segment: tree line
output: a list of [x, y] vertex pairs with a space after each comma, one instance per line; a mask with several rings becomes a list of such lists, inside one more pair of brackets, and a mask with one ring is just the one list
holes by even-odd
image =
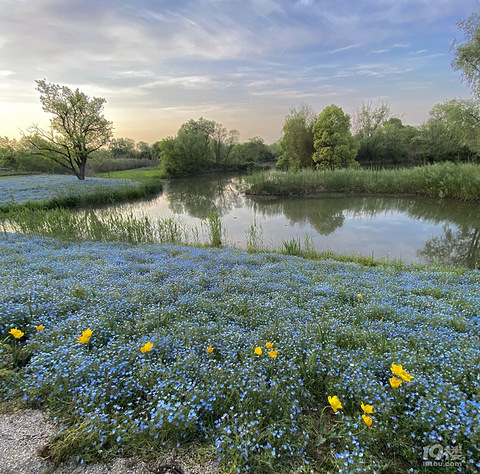
[[170, 176], [190, 175], [212, 170], [241, 170], [258, 167], [261, 162], [272, 161], [275, 157], [270, 148], [261, 137], [254, 137], [243, 143], [239, 143], [239, 132], [235, 130], [228, 130], [220, 123], [202, 117], [196, 121], [192, 119], [181, 125], [175, 137], [168, 137], [154, 143], [152, 147], [155, 157], [159, 160], [161, 168]]
[[401, 119], [393, 116], [388, 103], [364, 103], [353, 119], [339, 107], [333, 104], [326, 107], [317, 117], [309, 106], [304, 105], [291, 109], [284, 122], [282, 136], [280, 143], [281, 154], [277, 163], [278, 168], [286, 170], [296, 170], [304, 168], [331, 169], [361, 166], [373, 167], [413, 166], [447, 161], [462, 162], [478, 162], [480, 154], [480, 105], [475, 99], [454, 99], [435, 105], [430, 112], [428, 120], [420, 126], [414, 126], [403, 124]]
[[410, 166], [447, 161], [462, 162], [478, 162], [480, 154], [480, 12], [474, 12], [466, 19], [456, 23], [464, 36], [463, 41], [455, 38], [450, 49], [454, 57], [451, 63], [452, 67], [461, 74], [461, 80], [470, 86], [473, 99], [453, 99], [435, 105], [430, 112], [428, 120], [418, 127], [403, 124], [401, 119], [392, 115], [389, 105], [385, 103], [364, 103], [353, 119], [334, 103], [326, 108], [317, 116], [307, 104], [291, 109], [284, 122], [277, 166], [285, 170], [298, 170], [304, 168], [334, 168], [368, 166]]
[[159, 166], [167, 176], [175, 177], [221, 170], [242, 170], [259, 167], [264, 162], [275, 160], [275, 155], [261, 137], [254, 137], [243, 143], [239, 143], [239, 131], [227, 130], [222, 124], [206, 119], [190, 120], [181, 125], [176, 136], [165, 138], [150, 145], [143, 141], [137, 143], [129, 137], [112, 138], [112, 124], [102, 116], [104, 99], [90, 98], [78, 90], [72, 91], [68, 87], [51, 84], [42, 79], [37, 84], [44, 110], [53, 114], [49, 129], [45, 130], [35, 125], [29, 128], [28, 133], [19, 140], [0, 137], [0, 166], [3, 170], [36, 172], [59, 173], [67, 171], [82, 179], [88, 174], [151, 166]]
[[[462, 162], [478, 162], [480, 154], [480, 103], [473, 99], [454, 99], [435, 105], [430, 112], [429, 120], [419, 126], [404, 125], [401, 119], [393, 116], [387, 103], [363, 103], [353, 119], [335, 104], [328, 106], [317, 116], [309, 106], [303, 105], [291, 109], [285, 118], [281, 139], [269, 146], [258, 136], [240, 144], [238, 130], [228, 130], [220, 123], [206, 119], [190, 120], [181, 125], [176, 136], [165, 138], [150, 145], [143, 141], [136, 142], [128, 137], [113, 138], [87, 155], [83, 165], [69, 164], [65, 146], [53, 143], [39, 133], [26, 136], [19, 140], [0, 137], [0, 167], [15, 171], [46, 172], [61, 172], [67, 170], [77, 174], [87, 171], [92, 173], [159, 165], [168, 176], [182, 176], [217, 170], [244, 170], [261, 166], [263, 162], [276, 161], [276, 167], [283, 170], [316, 169], [330, 169], [356, 167], [396, 167], [430, 164], [447, 161]], [[68, 163], [62, 166], [60, 160]]]

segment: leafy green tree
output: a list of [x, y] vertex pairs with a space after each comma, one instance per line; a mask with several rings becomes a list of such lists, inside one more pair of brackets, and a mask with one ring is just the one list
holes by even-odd
[[417, 134], [417, 128], [409, 125], [404, 125], [400, 118], [389, 118], [384, 124], [379, 131], [380, 131], [384, 157], [381, 161], [381, 164], [390, 163], [397, 165], [403, 164], [404, 165], [410, 161], [411, 149], [411, 141]]
[[177, 134], [176, 143], [177, 152], [181, 162], [181, 167], [185, 172], [181, 174], [193, 174], [207, 169], [213, 162], [213, 154], [211, 146], [211, 137], [214, 132], [215, 124], [213, 121], [207, 120], [202, 117], [196, 121], [192, 119], [187, 122], [182, 124]]
[[243, 169], [255, 167], [258, 163], [266, 161], [271, 161], [273, 157], [268, 146], [265, 143], [261, 137], [254, 137], [245, 142], [240, 144], [236, 144], [233, 148], [231, 154], [230, 162], [238, 168]]
[[139, 141], [136, 145], [136, 154], [138, 158], [139, 159], [143, 159], [148, 160], [152, 159], [152, 154], [150, 145], [147, 142], [143, 141]]
[[312, 158], [314, 151], [313, 125], [316, 120], [316, 116], [310, 107], [303, 105], [297, 108], [292, 108], [286, 118], [283, 127], [283, 132], [280, 144], [282, 153], [277, 162], [277, 168], [288, 170], [298, 170], [304, 168], [313, 168], [314, 164]]
[[280, 140], [276, 140], [278, 141], [271, 143], [273, 144], [268, 145], [270, 151], [272, 155], [274, 160], [277, 161], [282, 154], [283, 152], [281, 146]]
[[135, 158], [135, 140], [126, 137], [124, 138], [120, 138], [113, 138], [109, 143], [108, 148], [113, 158], [117, 159], [120, 158]]
[[360, 110], [357, 110], [357, 114], [354, 119], [354, 131], [356, 136], [360, 139], [367, 138], [373, 136], [376, 130], [383, 126], [386, 121], [390, 118], [391, 114], [390, 107], [387, 103], [379, 102], [375, 108], [370, 100], [369, 102], [363, 102]]
[[452, 66], [455, 70], [460, 71], [462, 80], [470, 86], [473, 94], [477, 99], [480, 98], [480, 12], [475, 12], [470, 15], [468, 19], [459, 21], [457, 24], [464, 34], [464, 43], [455, 38], [451, 48], [455, 56], [451, 63]]
[[480, 154], [480, 102], [470, 99], [453, 99], [437, 105], [432, 109], [432, 116], [437, 117], [443, 116], [445, 121], [453, 132], [457, 139], [459, 148], [466, 148], [476, 155]]
[[343, 109], [333, 104], [324, 109], [318, 117], [313, 127], [315, 152], [313, 156], [313, 159], [319, 169], [327, 168], [332, 169], [354, 167], [359, 165], [355, 160], [359, 147], [359, 143], [352, 135], [350, 129], [350, 116], [344, 113]]
[[239, 135], [238, 130], [232, 130], [228, 131], [222, 124], [214, 122], [214, 129], [211, 138], [211, 142], [214, 156], [215, 166], [219, 169], [222, 164], [225, 169], [227, 165], [229, 156], [235, 144], [238, 143]]
[[160, 166], [168, 175], [177, 176], [188, 173], [178, 148], [176, 138], [168, 137], [158, 142], [154, 143], [153, 148], [153, 156], [160, 161]]
[[91, 98], [77, 89], [73, 91], [67, 87], [49, 83], [44, 80], [38, 80], [36, 89], [40, 94], [43, 111], [53, 114], [49, 131], [44, 130], [34, 124], [28, 131], [33, 135], [28, 139], [38, 154], [47, 158], [57, 163], [77, 176], [79, 180], [84, 180], [87, 160], [91, 154], [108, 143], [112, 135], [112, 122], [108, 121], [102, 114], [105, 102], [104, 98]]
[[9, 169], [13, 169], [13, 170], [18, 168], [18, 163], [16, 153], [18, 148], [18, 144], [15, 139], [11, 140], [7, 137], [0, 137], [0, 166]]
[[414, 141], [418, 154], [422, 161], [432, 163], [440, 161], [465, 161], [476, 160], [480, 151], [480, 105], [474, 100], [459, 100], [455, 99], [435, 105], [430, 112], [430, 117], [419, 129], [419, 134]]
[[382, 164], [383, 158], [384, 145], [382, 133], [382, 128], [391, 115], [390, 108], [388, 104], [381, 102], [375, 108], [371, 102], [362, 103], [362, 108], [358, 110], [354, 122], [355, 138], [359, 141], [360, 145], [357, 157], [357, 161], [362, 164]]

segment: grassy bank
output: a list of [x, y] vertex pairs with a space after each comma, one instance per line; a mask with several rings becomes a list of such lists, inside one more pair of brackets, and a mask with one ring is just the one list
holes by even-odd
[[119, 201], [145, 197], [162, 190], [162, 182], [152, 176], [134, 180], [125, 178], [110, 179], [102, 178], [91, 178], [81, 181], [72, 176], [52, 175], [31, 176], [13, 177], [0, 179], [0, 212], [5, 213], [15, 212], [26, 209], [35, 210], [61, 208], [81, 207], [111, 203]]
[[118, 171], [114, 171], [102, 173], [99, 173], [95, 176], [102, 178], [121, 179], [125, 179], [139, 181], [145, 183], [155, 182], [164, 179], [166, 177], [164, 172], [157, 168], [143, 168], [141, 169], [133, 169]]
[[[0, 296], [1, 388], [6, 399], [23, 396], [29, 404], [46, 406], [57, 419], [59, 430], [49, 449], [55, 460], [72, 454], [85, 461], [113, 456], [151, 456], [174, 444], [191, 444], [217, 458], [225, 472], [287, 473], [302, 472], [474, 472], [480, 468], [480, 387], [478, 378], [480, 322], [479, 271], [431, 271], [424, 269], [373, 268], [329, 260], [319, 263], [277, 254], [249, 254], [230, 249], [202, 249], [172, 245], [135, 245], [116, 243], [70, 243], [5, 233], [1, 238]], [[425, 468], [422, 457], [431, 445], [462, 446], [460, 467]], [[327, 397], [337, 397], [343, 408], [332, 402], [335, 412]]]
[[304, 170], [297, 172], [286, 172], [274, 171], [267, 173], [256, 173], [245, 179], [247, 186], [246, 193], [263, 196], [279, 196], [312, 195], [322, 193], [381, 194], [406, 195], [419, 195], [440, 198], [448, 198], [480, 202], [480, 166], [475, 164], [462, 164], [444, 163], [430, 166], [417, 167], [412, 169], [384, 170], [328, 170], [320, 171]]

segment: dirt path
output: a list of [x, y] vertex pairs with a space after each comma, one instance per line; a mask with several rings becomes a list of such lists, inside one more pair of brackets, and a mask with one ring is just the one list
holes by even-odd
[[177, 473], [190, 474], [219, 474], [213, 463], [199, 465], [194, 461], [184, 457], [180, 459], [174, 457], [166, 460], [164, 465], [173, 465], [178, 467], [178, 471], [148, 466], [142, 462], [134, 462], [120, 458], [109, 464], [97, 464], [81, 465], [73, 463], [64, 463], [56, 467], [49, 461], [41, 458], [39, 452], [48, 442], [55, 430], [42, 412], [37, 410], [22, 410], [11, 414], [0, 414], [0, 474], [150, 474], [154, 473], [163, 474]]

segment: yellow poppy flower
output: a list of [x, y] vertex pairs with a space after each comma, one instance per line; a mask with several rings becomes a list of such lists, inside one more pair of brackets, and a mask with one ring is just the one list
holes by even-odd
[[78, 335], [78, 340], [75, 342], [83, 344], [89, 342], [90, 338], [90, 337], [83, 334], [79, 336]]
[[334, 412], [337, 412], [338, 409], [342, 409], [343, 407], [337, 396], [331, 397], [332, 396], [328, 396], [328, 400]]
[[24, 334], [25, 333], [16, 328], [9, 330], [9, 334], [11, 334], [14, 338], [18, 339], [21, 338]]
[[372, 414], [373, 412], [373, 408], [372, 406], [368, 404], [366, 406], [362, 401], [361, 406], [362, 410], [366, 413], [368, 414]]
[[363, 295], [360, 293], [357, 294], [357, 298], [360, 302], [363, 298]]
[[402, 384], [402, 380], [400, 379], [395, 378], [397, 377], [393, 377], [389, 379], [390, 384], [393, 388], [397, 388]]
[[87, 342], [89, 342], [90, 338], [93, 333], [91, 329], [86, 329], [88, 330], [82, 331], [82, 335], [78, 337], [77, 343], [81, 343], [83, 344]]
[[414, 377], [409, 374], [404, 370], [402, 370], [402, 372], [398, 375], [406, 382], [411, 382], [411, 381]]
[[208, 346], [207, 349], [206, 349], [209, 354], [213, 352], [214, 348], [212, 346]]
[[268, 355], [272, 358], [276, 358], [278, 353], [278, 351], [276, 350], [271, 349], [268, 353]]
[[148, 342], [144, 344], [145, 345], [140, 348], [141, 352], [144, 353], [151, 351], [153, 347], [153, 343], [152, 342]]
[[44, 326], [40, 324], [41, 325], [35, 326], [36, 330], [41, 331], [45, 328]]
[[400, 376], [403, 370], [402, 365], [397, 365], [392, 363], [391, 366], [391, 370], [396, 376]]
[[268, 349], [272, 349], [273, 345], [273, 343], [269, 342], [266, 343], [266, 348]]
[[254, 352], [256, 353], [254, 354], [261, 355], [262, 355], [263, 351], [262, 351], [261, 347], [256, 347]]
[[368, 427], [370, 427], [371, 426], [373, 422], [372, 418], [364, 414], [363, 413], [362, 418], [363, 420]]

